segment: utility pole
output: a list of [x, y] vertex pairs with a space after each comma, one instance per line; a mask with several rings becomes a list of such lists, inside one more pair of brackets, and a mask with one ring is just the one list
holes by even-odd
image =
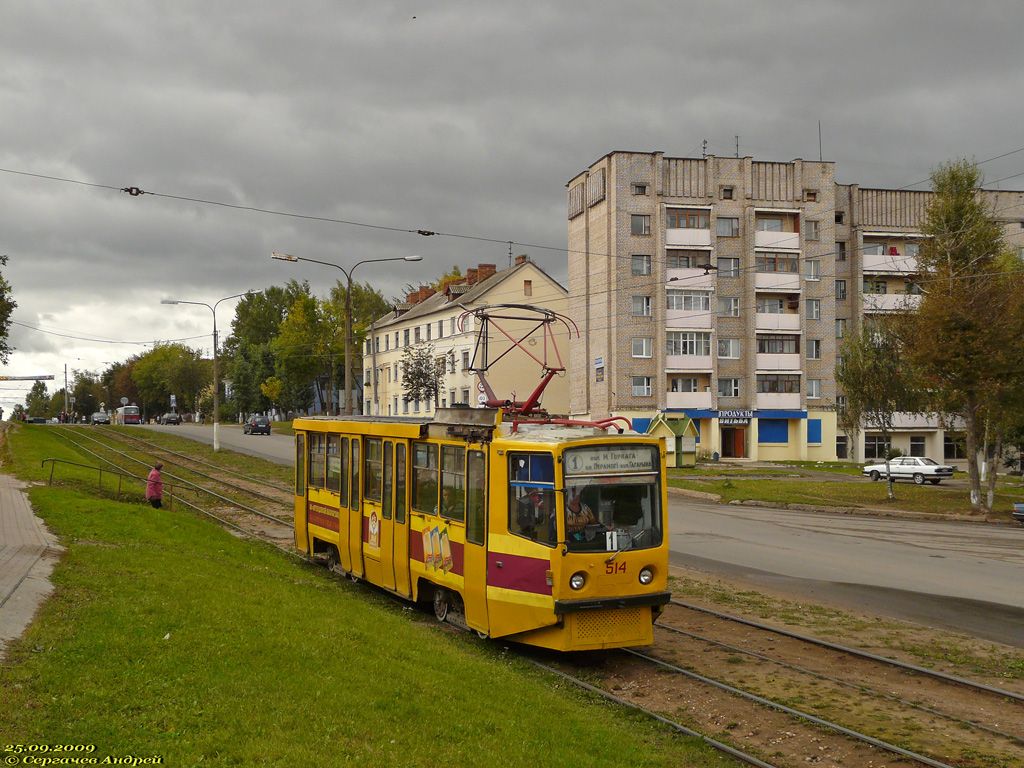
[[67, 414], [68, 412], [68, 388], [67, 369], [67, 365], [65, 362], [64, 367], [64, 413]]

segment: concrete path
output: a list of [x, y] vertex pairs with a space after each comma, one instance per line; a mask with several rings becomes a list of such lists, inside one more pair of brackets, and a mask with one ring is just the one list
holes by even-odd
[[19, 637], [31, 621], [39, 605], [53, 590], [49, 576], [62, 550], [55, 536], [48, 531], [42, 521], [33, 514], [21, 482], [8, 475], [0, 474], [0, 661], [6, 656], [5, 649], [10, 641]]

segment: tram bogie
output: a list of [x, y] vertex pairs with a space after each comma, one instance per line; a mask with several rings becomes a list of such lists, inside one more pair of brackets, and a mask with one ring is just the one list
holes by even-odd
[[438, 617], [491, 637], [567, 651], [651, 644], [654, 619], [668, 600], [665, 459], [661, 441], [634, 433], [609, 434], [602, 428], [540, 423], [502, 422], [499, 410], [441, 409], [433, 420], [374, 417], [296, 419], [295, 545], [302, 551], [329, 562], [335, 568], [406, 598], [432, 606]]

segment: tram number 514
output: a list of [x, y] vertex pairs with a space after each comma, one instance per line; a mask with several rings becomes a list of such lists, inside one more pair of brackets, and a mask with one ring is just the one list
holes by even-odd
[[607, 575], [612, 575], [616, 573], [627, 573], [626, 562], [611, 562], [606, 564], [605, 569]]

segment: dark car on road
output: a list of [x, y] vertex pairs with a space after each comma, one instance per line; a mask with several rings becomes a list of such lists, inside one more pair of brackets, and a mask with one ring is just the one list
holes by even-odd
[[243, 434], [260, 434], [271, 435], [271, 424], [269, 419], [265, 416], [252, 416], [247, 420], [243, 426]]
[[164, 414], [159, 420], [159, 423], [166, 425], [180, 425], [182, 422], [181, 416], [177, 413], [173, 413], [169, 412]]
[[109, 425], [111, 422], [110, 415], [105, 412], [96, 412], [92, 414], [91, 421], [94, 425], [100, 424], [104, 424]]

